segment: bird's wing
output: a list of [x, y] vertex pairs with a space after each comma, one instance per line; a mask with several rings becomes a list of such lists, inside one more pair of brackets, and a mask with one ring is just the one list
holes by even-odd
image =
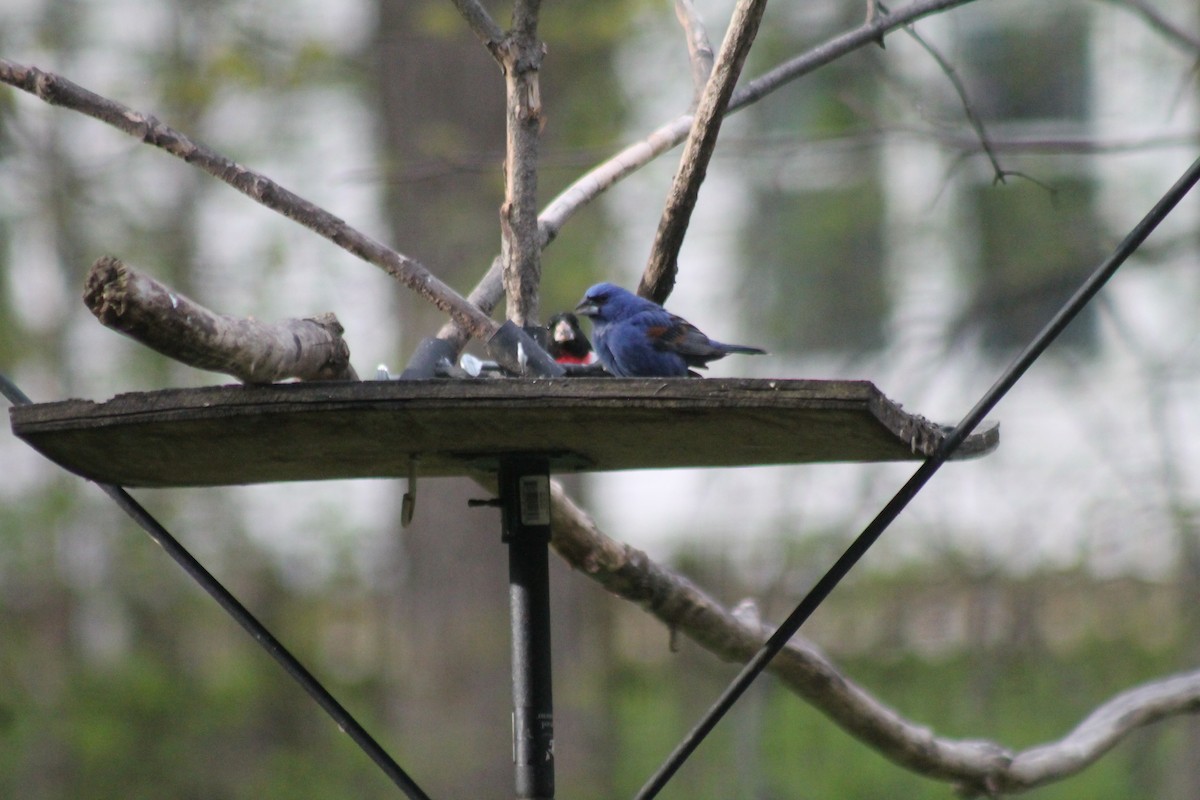
[[662, 337], [670, 327], [669, 315], [659, 309], [652, 309], [631, 316], [618, 323], [606, 326], [602, 338], [598, 332], [596, 349], [603, 360], [607, 354], [607, 365], [618, 376], [668, 376], [686, 374], [686, 366], [683, 359], [668, 346], [663, 346]]
[[711, 339], [692, 324], [677, 316], [669, 314], [663, 314], [668, 318], [667, 323], [656, 338], [659, 348], [680, 354], [691, 366], [703, 366], [704, 362], [723, 354]]

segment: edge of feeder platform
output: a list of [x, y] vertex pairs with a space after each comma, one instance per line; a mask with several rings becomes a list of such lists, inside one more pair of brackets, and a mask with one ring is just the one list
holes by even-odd
[[[868, 381], [571, 378], [336, 382], [175, 389], [123, 394], [106, 401], [71, 400], [12, 407], [9, 412], [14, 433], [52, 461], [88, 479], [127, 486], [195, 486], [374, 477], [443, 476], [493, 470], [503, 455], [526, 453], [549, 455], [553, 471], [595, 471], [684, 467], [726, 467], [798, 463], [920, 460], [932, 454], [949, 430], [905, 411]], [[999, 425], [987, 422], [964, 442], [955, 458], [980, 457], [999, 446]]]

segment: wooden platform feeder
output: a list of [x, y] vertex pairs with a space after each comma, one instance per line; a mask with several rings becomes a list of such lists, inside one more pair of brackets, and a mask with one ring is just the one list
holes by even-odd
[[[549, 580], [550, 472], [913, 460], [930, 456], [944, 439], [947, 429], [904, 411], [867, 381], [565, 378], [553, 379], [416, 380], [230, 386], [123, 394], [105, 402], [77, 400], [16, 406], [9, 410], [14, 433], [56, 463], [77, 474], [102, 483], [145, 487], [202, 486], [346, 478], [440, 476], [490, 472], [497, 476], [503, 540], [508, 544], [513, 663], [513, 726], [516, 797], [546, 800], [554, 797]], [[968, 436], [956, 457], [981, 456], [998, 446], [997, 424]], [[409, 797], [425, 797], [413, 784]]]
[[[868, 462], [922, 459], [934, 452], [946, 429], [905, 411], [866, 381], [698, 379], [570, 379], [536, 380], [451, 380], [308, 383], [179, 389], [119, 395], [105, 402], [70, 400], [11, 408], [13, 432], [54, 462], [88, 479], [127, 486], [204, 486], [306, 480], [409, 476], [411, 465], [420, 476], [445, 476], [495, 470], [502, 455], [535, 454], [549, 457], [552, 471], [563, 472], [685, 467], [723, 467], [824, 462]], [[998, 446], [998, 426], [993, 425], [969, 437], [957, 457], [979, 456]]]

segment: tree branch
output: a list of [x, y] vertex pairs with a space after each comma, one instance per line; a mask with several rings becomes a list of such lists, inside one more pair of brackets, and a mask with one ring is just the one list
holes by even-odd
[[714, 53], [704, 23], [692, 0], [675, 0], [675, 12], [686, 36], [690, 65], [691, 63], [694, 95], [693, 108], [699, 103], [703, 91], [709, 80], [713, 69]]
[[452, 0], [473, 31], [489, 51], [495, 56], [498, 48], [504, 37], [503, 31], [478, 0]]
[[0, 58], [0, 81], [32, 94], [50, 104], [66, 107], [97, 119], [200, 168], [263, 205], [306, 227], [360, 258], [382, 269], [453, 318], [474, 338], [488, 340], [500, 326], [416, 261], [389, 248], [357, 230], [339, 218], [263, 176], [195, 142], [156, 119], [89, 91], [60, 76]]
[[727, 113], [735, 112], [758, 100], [786, 84], [866, 45], [876, 43], [886, 33], [909, 24], [924, 17], [970, 3], [976, 0], [916, 0], [908, 5], [884, 15], [826, 41], [825, 43], [781, 64], [747, 83], [735, 93]]
[[982, 120], [978, 115], [971, 101], [966, 88], [953, 65], [944, 57], [942, 53], [917, 32], [910, 24], [904, 27], [905, 33], [911, 38], [933, 59], [952, 86], [958, 96], [968, 122], [976, 133], [981, 150], [986, 155], [993, 169], [993, 183], [1004, 183], [1007, 175], [1014, 174], [1002, 169]]
[[1134, 730], [1174, 716], [1200, 711], [1200, 670], [1169, 677], [1143, 684], [1120, 693], [1098, 707], [1063, 739], [1027, 749], [1016, 754], [1009, 769], [995, 778], [996, 789], [1003, 792], [1020, 791], [1053, 782], [1075, 774], [1096, 761]]
[[98, 258], [85, 280], [84, 303], [102, 323], [171, 358], [197, 368], [229, 374], [246, 383], [267, 383], [294, 377], [304, 380], [359, 380], [349, 361], [349, 348], [342, 336], [343, 329], [332, 312], [307, 319], [290, 319], [272, 323], [217, 314], [126, 265], [113, 256]]
[[[576, 213], [618, 182], [682, 142], [692, 126], [693, 115], [685, 114], [668, 121], [637, 142], [630, 145], [578, 178], [547, 205], [539, 217], [540, 244], [544, 248], [554, 240], [565, 223]], [[756, 78], [735, 91], [726, 112], [731, 113], [755, 102], [788, 83], [866, 45], [874, 43], [887, 32], [903, 26], [923, 17], [969, 3], [975, 0], [917, 0], [904, 7], [839, 35]], [[504, 294], [497, 281], [502, 268], [494, 261], [492, 267], [470, 295], [482, 307], [495, 306]], [[464, 342], [468, 334], [461, 329], [450, 334], [448, 325], [438, 336]]]
[[638, 294], [663, 304], [673, 288], [678, 266], [678, 258], [696, 201], [716, 144], [722, 122], [741, 71], [760, 24], [768, 0], [738, 0], [711, 77], [702, 93], [688, 139], [659, 226], [649, 260], [638, 288]]
[[[1116, 695], [1100, 706], [1061, 740], [1017, 752], [990, 741], [944, 738], [900, 715], [847, 677], [811, 643], [797, 636], [768, 667], [787, 687], [848, 732], [900, 766], [924, 776], [956, 784], [965, 795], [995, 795], [1001, 792], [1018, 792], [1074, 775], [1093, 763], [1135, 729], [1171, 717], [1200, 710], [1200, 670], [1151, 682]], [[730, 612], [688, 580], [653, 561], [642, 551], [607, 537], [585, 513], [575, 505], [556, 481], [552, 481], [552, 546], [563, 559], [613, 593], [642, 607], [674, 632], [682, 633], [721, 659], [742, 663], [752, 658], [771, 632]]]
[[[504, 294], [503, 275], [503, 260], [498, 255], [493, 261], [491, 266], [479, 283], [468, 296], [468, 301], [477, 306], [484, 313], [490, 315]], [[451, 342], [457, 351], [461, 351], [466, 345], [470, 337], [463, 327], [452, 318], [443, 325], [436, 337]]]
[[1200, 38], [1171, 21], [1159, 10], [1143, 0], [1108, 0], [1111, 4], [1126, 7], [1139, 16], [1153, 29], [1157, 31], [1170, 41], [1193, 54], [1200, 50]]
[[539, 71], [544, 49], [537, 36], [540, 0], [518, 0], [514, 6], [512, 27], [495, 52], [504, 72], [506, 85], [506, 157], [505, 161], [506, 193], [500, 212], [502, 231], [503, 282], [507, 300], [507, 317], [519, 326], [536, 325], [539, 309], [539, 289], [541, 270], [541, 244], [537, 218], [538, 148], [543, 119], [540, 94]]

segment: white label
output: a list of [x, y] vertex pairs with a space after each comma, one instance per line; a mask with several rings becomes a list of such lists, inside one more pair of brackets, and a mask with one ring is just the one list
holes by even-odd
[[550, 501], [549, 478], [544, 475], [531, 475], [519, 477], [520, 518], [522, 525], [537, 526], [548, 526], [550, 522]]

